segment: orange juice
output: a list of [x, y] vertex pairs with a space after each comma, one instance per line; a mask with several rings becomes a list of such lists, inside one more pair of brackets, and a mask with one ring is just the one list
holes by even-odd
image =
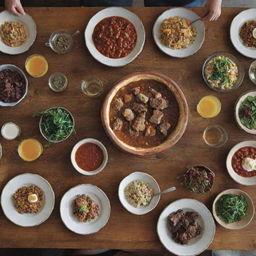
[[44, 76], [47, 73], [48, 69], [48, 63], [46, 59], [43, 56], [39, 55], [35, 55], [37, 54], [33, 55], [32, 55], [27, 58], [25, 65], [26, 70], [31, 76], [36, 78]]
[[207, 118], [212, 118], [216, 116], [220, 113], [221, 107], [221, 103], [219, 99], [217, 97], [209, 95], [202, 98], [199, 102], [197, 106], [197, 111], [202, 117]]
[[42, 154], [43, 150], [42, 144], [37, 140], [32, 138], [28, 139], [26, 139], [22, 141], [19, 145], [18, 150], [19, 155], [23, 160], [28, 161], [33, 161], [35, 160]]

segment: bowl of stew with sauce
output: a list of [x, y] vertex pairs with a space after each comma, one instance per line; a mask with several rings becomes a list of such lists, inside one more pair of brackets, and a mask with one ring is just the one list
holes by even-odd
[[87, 138], [80, 141], [73, 147], [71, 154], [71, 161], [74, 168], [80, 173], [84, 175], [94, 175], [99, 173], [106, 167], [108, 160], [108, 154], [106, 149], [104, 145], [99, 141], [95, 139], [91, 138]]
[[136, 72], [123, 78], [113, 86], [111, 90], [106, 97], [102, 108], [101, 115], [103, 126], [107, 134], [116, 145], [124, 151], [137, 155], [154, 155], [170, 148], [176, 144], [182, 136], [186, 128], [188, 120], [188, 108], [186, 98], [178, 85], [169, 77], [160, 73], [154, 72]]

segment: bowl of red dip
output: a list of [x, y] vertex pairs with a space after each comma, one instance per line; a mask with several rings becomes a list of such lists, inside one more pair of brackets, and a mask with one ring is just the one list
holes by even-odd
[[108, 160], [108, 154], [106, 149], [104, 145], [99, 141], [95, 139], [91, 138], [87, 138], [80, 141], [73, 147], [71, 154], [71, 161], [74, 168], [80, 173], [84, 175], [94, 175], [99, 173], [106, 167]]

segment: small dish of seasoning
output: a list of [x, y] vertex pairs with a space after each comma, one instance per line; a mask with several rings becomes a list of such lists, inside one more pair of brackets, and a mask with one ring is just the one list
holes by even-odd
[[55, 72], [57, 73], [53, 73], [49, 78], [49, 79], [48, 83], [51, 90], [55, 92], [60, 92], [64, 91], [67, 87], [68, 83], [68, 79], [67, 78], [64, 74], [60, 72]]
[[73, 148], [71, 154], [71, 161], [74, 168], [80, 173], [84, 175], [94, 175], [99, 173], [106, 167], [108, 160], [108, 154], [106, 149], [104, 145], [99, 141], [95, 139], [89, 138], [79, 141]]
[[81, 32], [77, 30], [74, 34], [70, 34], [64, 30], [60, 30], [53, 32], [50, 37], [48, 42], [45, 44], [46, 46], [51, 48], [52, 50], [58, 54], [64, 54], [70, 51], [73, 45], [73, 36], [74, 36], [80, 33]]

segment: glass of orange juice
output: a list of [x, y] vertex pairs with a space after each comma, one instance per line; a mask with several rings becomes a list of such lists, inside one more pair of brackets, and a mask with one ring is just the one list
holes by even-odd
[[30, 56], [26, 59], [25, 66], [26, 70], [29, 74], [30, 75], [35, 78], [38, 78], [43, 76], [47, 73], [48, 69], [48, 63], [46, 59], [42, 55], [36, 54], [34, 54]]
[[211, 95], [207, 95], [209, 96], [202, 97], [197, 106], [197, 112], [204, 118], [211, 118], [215, 117], [220, 113], [221, 109], [221, 104], [220, 100], [216, 97]]
[[35, 160], [41, 155], [43, 151], [43, 147], [41, 143], [37, 140], [33, 138], [28, 138], [30, 139], [26, 139], [21, 142], [18, 147], [18, 153], [21, 158], [25, 161], [26, 161], [30, 162]]

